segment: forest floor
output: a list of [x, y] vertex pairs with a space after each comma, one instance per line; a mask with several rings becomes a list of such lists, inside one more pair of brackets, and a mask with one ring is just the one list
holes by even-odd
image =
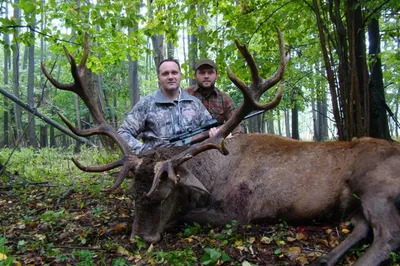
[[[50, 193], [52, 189], [44, 184], [28, 184], [22, 187], [8, 186], [0, 180], [0, 265], [305, 265], [336, 247], [349, 233], [352, 227], [346, 222], [334, 225], [290, 226], [283, 222], [275, 225], [252, 225], [237, 226], [234, 221], [222, 228], [204, 227], [197, 225], [187, 225], [164, 234], [161, 242], [150, 246], [139, 239], [131, 242], [129, 238], [134, 212], [134, 203], [125, 194], [122, 188], [111, 194], [86, 191], [70, 191], [61, 198]], [[352, 249], [339, 265], [351, 265], [368, 245], [364, 243]]]

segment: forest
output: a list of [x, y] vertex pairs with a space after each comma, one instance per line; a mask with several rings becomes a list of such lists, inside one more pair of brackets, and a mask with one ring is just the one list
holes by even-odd
[[[225, 73], [228, 66], [245, 82], [250, 82], [251, 76], [248, 67], [236, 48], [234, 41], [247, 45], [259, 68], [261, 77], [269, 77], [275, 72], [279, 61], [278, 43], [276, 28], [280, 29], [290, 58], [284, 78], [284, 93], [279, 107], [244, 121], [244, 132], [261, 132], [307, 141], [347, 141], [366, 136], [390, 140], [399, 140], [400, 66], [400, 2], [393, 0], [237, 0], [197, 1], [145, 0], [86, 1], [42, 0], [5, 0], [0, 3], [1, 39], [3, 50], [0, 56], [0, 147], [0, 265], [270, 265], [305, 265], [338, 245], [351, 230], [350, 222], [315, 226], [291, 226], [284, 221], [277, 225], [254, 225], [238, 226], [235, 221], [223, 228], [203, 227], [197, 224], [189, 225], [166, 234], [159, 245], [148, 245], [140, 239], [129, 241], [130, 226], [133, 217], [132, 200], [126, 193], [126, 184], [109, 194], [100, 191], [115, 180], [116, 172], [91, 174], [82, 172], [73, 165], [70, 158], [77, 157], [87, 165], [103, 164], [120, 156], [110, 143], [97, 137], [79, 138], [69, 130], [57, 114], [65, 115], [78, 129], [90, 129], [95, 124], [86, 105], [73, 93], [56, 89], [42, 74], [41, 63], [61, 83], [72, 83], [70, 67], [64, 48], [80, 62], [83, 55], [84, 41], [88, 40], [89, 54], [85, 79], [93, 96], [109, 124], [118, 129], [127, 113], [140, 98], [158, 89], [156, 66], [164, 58], [176, 58], [182, 65], [182, 88], [193, 84], [194, 63], [200, 58], [208, 57], [216, 61], [219, 74], [217, 87], [229, 94], [238, 105], [242, 100], [242, 95]], [[346, 255], [340, 265], [352, 265], [368, 246], [367, 241]], [[399, 265], [399, 254], [393, 252], [388, 265]], [[267, 102], [274, 96], [267, 93], [260, 101]]]

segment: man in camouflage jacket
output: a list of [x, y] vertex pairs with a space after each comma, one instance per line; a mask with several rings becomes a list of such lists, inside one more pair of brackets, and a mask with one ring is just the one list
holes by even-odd
[[[174, 136], [197, 128], [206, 125], [212, 119], [209, 113], [199, 99], [190, 95], [180, 88], [181, 74], [180, 66], [177, 61], [170, 59], [166, 59], [160, 63], [157, 70], [160, 89], [152, 94], [142, 98], [127, 115], [118, 132], [129, 144], [136, 155], [156, 147], [171, 145], [168, 139]], [[183, 142], [175, 142], [173, 145], [183, 145]]]

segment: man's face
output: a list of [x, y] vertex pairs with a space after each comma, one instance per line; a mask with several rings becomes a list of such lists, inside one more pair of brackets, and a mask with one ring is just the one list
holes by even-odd
[[181, 74], [180, 70], [178, 66], [175, 62], [171, 61], [167, 61], [163, 63], [162, 63], [159, 68], [159, 73], [158, 77], [160, 86], [163, 90], [167, 91], [171, 91], [179, 89], [180, 85], [181, 78]]
[[207, 65], [202, 65], [204, 66], [200, 66], [195, 72], [195, 75], [194, 75], [198, 86], [205, 89], [214, 88], [215, 84], [216, 81], [218, 77], [218, 73], [214, 67]]

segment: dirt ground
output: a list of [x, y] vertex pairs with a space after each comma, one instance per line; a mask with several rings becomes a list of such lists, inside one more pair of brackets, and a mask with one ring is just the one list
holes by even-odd
[[[284, 223], [273, 225], [249, 225], [239, 226], [234, 223], [222, 228], [204, 227], [193, 225], [177, 228], [164, 234], [162, 242], [154, 245], [149, 245], [139, 240], [130, 242], [129, 238], [134, 212], [134, 203], [120, 189], [112, 194], [69, 191], [63, 198], [51, 196], [50, 187], [30, 186], [18, 189], [8, 187], [3, 185], [0, 194], [0, 260], [0, 264], [6, 264], [5, 256], [15, 261], [13, 265], [305, 265], [337, 246], [352, 229], [347, 222], [334, 225], [291, 226]], [[351, 265], [367, 245], [362, 243], [344, 257], [339, 265]], [[396, 265], [392, 262], [386, 265]]]

